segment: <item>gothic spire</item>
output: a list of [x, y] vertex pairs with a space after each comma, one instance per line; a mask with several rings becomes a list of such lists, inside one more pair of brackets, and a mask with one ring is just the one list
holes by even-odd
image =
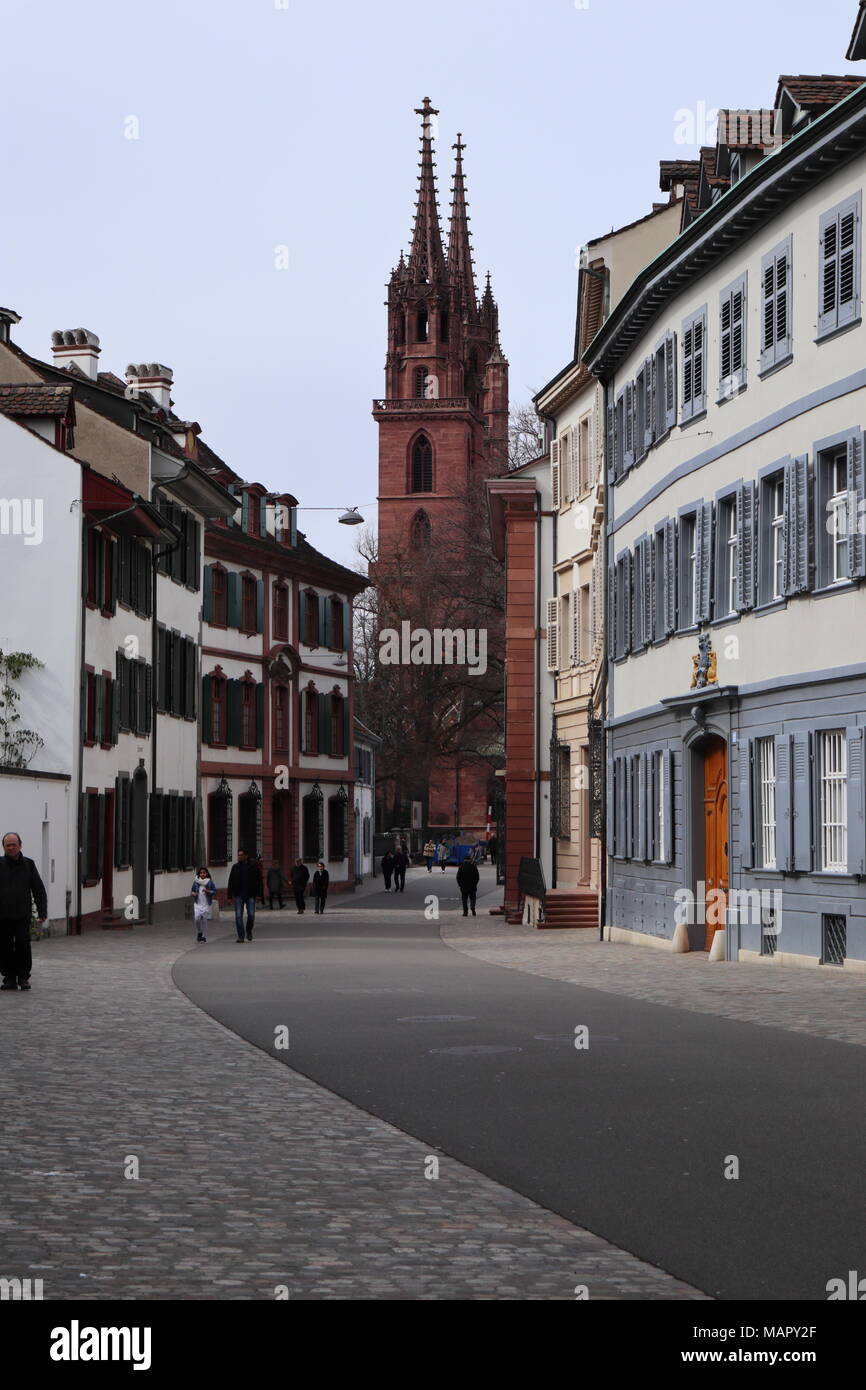
[[465, 147], [459, 132], [456, 143], [452, 147], [456, 152], [456, 159], [451, 208], [448, 250], [448, 264], [449, 280], [458, 300], [474, 317], [477, 312], [477, 294], [472, 257], [462, 156]]
[[422, 118], [420, 173], [412, 243], [408, 263], [409, 278], [416, 283], [437, 283], [444, 279], [445, 261], [442, 244], [436, 191], [435, 164], [433, 157], [433, 134], [431, 117], [439, 114], [426, 96], [421, 107], [414, 109]]

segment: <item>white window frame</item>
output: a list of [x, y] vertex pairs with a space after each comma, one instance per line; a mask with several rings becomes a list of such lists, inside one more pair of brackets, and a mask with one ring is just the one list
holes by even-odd
[[761, 835], [761, 868], [774, 871], [777, 867], [776, 772], [776, 743], [773, 735], [756, 739], [756, 763], [758, 770], [758, 805]]
[[784, 510], [784, 475], [780, 474], [768, 483], [771, 506], [769, 518], [770, 552], [770, 591], [769, 599], [772, 603], [783, 598], [785, 589], [785, 543]]
[[828, 873], [847, 873], [847, 807], [848, 801], [847, 740], [846, 729], [820, 730], [816, 736], [818, 795], [820, 869]]

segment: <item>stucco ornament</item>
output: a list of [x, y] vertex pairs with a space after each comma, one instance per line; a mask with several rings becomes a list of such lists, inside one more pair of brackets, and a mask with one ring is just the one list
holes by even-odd
[[698, 639], [698, 654], [692, 657], [693, 670], [691, 684], [691, 688], [703, 688], [709, 685], [717, 685], [717, 657], [712, 648], [710, 635], [706, 633], [700, 635]]

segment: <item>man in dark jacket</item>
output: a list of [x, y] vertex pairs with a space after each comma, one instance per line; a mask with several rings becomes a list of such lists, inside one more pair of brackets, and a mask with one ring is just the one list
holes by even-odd
[[310, 875], [308, 869], [301, 858], [298, 858], [291, 872], [291, 880], [298, 913], [303, 913], [305, 909], [305, 894]]
[[31, 903], [35, 902], [38, 921], [43, 923], [47, 917], [47, 898], [46, 891], [34, 862], [21, 854], [21, 839], [17, 832], [7, 832], [3, 837], [3, 855], [0, 859], [0, 970], [3, 990], [29, 990], [32, 961], [30, 934], [32, 911]]
[[461, 892], [463, 911], [463, 917], [467, 916], [467, 909], [471, 908], [472, 915], [476, 916], [476, 897], [479, 880], [479, 871], [477, 866], [472, 860], [467, 858], [463, 861], [458, 869], [456, 879]]
[[[238, 943], [252, 942], [255, 917], [256, 900], [263, 892], [261, 872], [256, 860], [250, 860], [246, 852], [242, 848], [238, 853], [238, 860], [231, 870], [228, 883], [228, 896], [233, 899]], [[244, 909], [246, 909], [246, 939], [244, 935]]]
[[315, 899], [315, 910], [316, 914], [324, 913], [329, 883], [329, 874], [323, 861], [319, 861], [316, 872], [313, 876], [313, 891]]
[[396, 852], [394, 856], [394, 873], [395, 891], [403, 892], [405, 889], [405, 881], [406, 871], [409, 865], [409, 858], [401, 843], [400, 847]]

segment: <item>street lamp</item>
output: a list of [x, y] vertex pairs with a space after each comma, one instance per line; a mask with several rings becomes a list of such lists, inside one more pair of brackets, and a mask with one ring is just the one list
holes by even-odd
[[[364, 524], [364, 519], [357, 507], [351, 507], [343, 511], [338, 520], [339, 524], [352, 526]], [[328, 508], [322, 507], [298, 507], [297, 511], [307, 510], [326, 511], [342, 511], [339, 507]]]

